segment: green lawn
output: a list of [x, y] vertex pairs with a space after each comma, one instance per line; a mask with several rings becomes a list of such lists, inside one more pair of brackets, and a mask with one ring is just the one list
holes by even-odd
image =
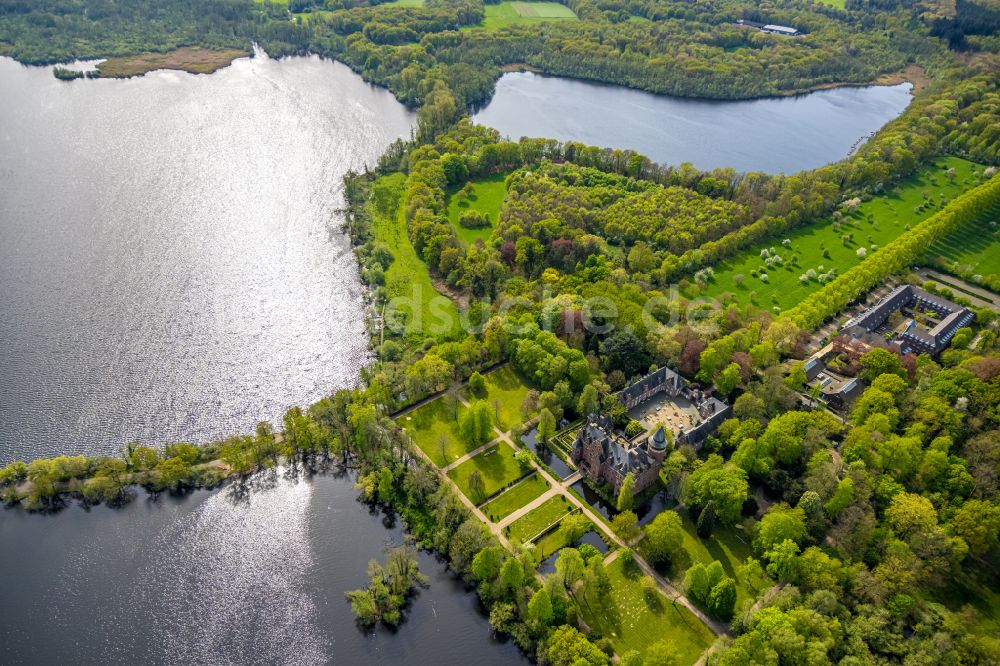
[[818, 1], [836, 8], [845, 9], [845, 0], [818, 0]]
[[294, 17], [300, 20], [302, 24], [308, 24], [312, 22], [324, 21], [333, 15], [333, 11], [316, 9], [310, 12], [296, 13]]
[[[684, 291], [687, 297], [701, 296], [715, 298], [730, 294], [741, 306], [750, 303], [765, 310], [777, 306], [784, 310], [796, 305], [806, 296], [823, 287], [816, 278], [802, 284], [799, 277], [811, 269], [819, 274], [834, 268], [841, 274], [865, 259], [858, 257], [858, 249], [863, 247], [871, 255], [871, 245], [883, 246], [920, 222], [940, 210], [942, 205], [975, 184], [974, 171], [983, 167], [955, 157], [940, 158], [920, 173], [904, 181], [891, 192], [862, 203], [854, 213], [843, 215], [839, 230], [834, 228], [834, 220], [830, 218], [788, 232], [784, 237], [754, 246], [733, 258], [714, 266], [714, 279], [701, 289], [693, 285]], [[761, 255], [762, 250], [772, 248], [784, 260], [783, 265], [767, 267]], [[955, 168], [956, 176], [953, 183], [944, 176], [947, 168]], [[752, 271], [766, 271], [767, 281], [753, 276]], [[853, 240], [845, 245], [841, 238], [846, 234], [853, 234]], [[924, 201], [924, 193], [932, 203], [917, 211]], [[741, 285], [733, 277], [737, 275], [744, 276]], [[786, 238], [792, 242], [786, 248], [782, 242]], [[793, 263], [793, 255], [798, 255], [798, 261]]]
[[478, 471], [484, 483], [485, 498], [488, 498], [518, 479], [526, 473], [515, 459], [513, 450], [506, 443], [499, 443], [461, 464], [448, 472], [448, 476], [455, 482], [466, 496], [477, 504], [483, 501], [482, 497], [474, 497], [469, 488], [469, 479], [474, 472]]
[[568, 501], [561, 494], [551, 498], [514, 522], [506, 528], [508, 537], [524, 542], [533, 538], [547, 528], [555, 523], [570, 512], [571, 507]]
[[519, 24], [529, 24], [555, 20], [578, 20], [576, 14], [567, 6], [554, 2], [516, 2], [504, 1], [497, 5], [485, 5], [485, 17], [482, 25], [463, 28], [494, 30], [508, 25]]
[[[459, 237], [465, 244], [474, 244], [477, 239], [486, 240], [491, 234], [498, 219], [500, 208], [506, 193], [505, 175], [501, 174], [472, 182], [472, 195], [468, 198], [462, 197], [457, 194], [461, 188], [457, 186], [449, 188], [446, 202], [448, 219]], [[490, 226], [479, 229], [470, 229], [461, 226], [459, 222], [460, 215], [467, 210], [475, 210], [488, 216], [491, 222]]]
[[626, 567], [620, 557], [607, 567], [612, 590], [606, 599], [593, 598], [590, 594], [585, 595], [579, 607], [587, 625], [611, 640], [617, 654], [623, 654], [634, 649], [642, 653], [652, 644], [666, 638], [676, 651], [678, 666], [688, 666], [696, 662], [700, 656], [715, 640], [714, 634], [683, 606], [672, 602], [656, 589], [643, 586], [641, 572], [633, 565]]
[[[386, 291], [388, 299], [405, 299], [389, 309], [406, 314], [406, 335], [422, 340], [429, 336], [446, 336], [459, 329], [460, 325], [458, 311], [453, 301], [435, 289], [426, 265], [417, 254], [408, 238], [402, 205], [398, 205], [394, 214], [384, 214], [371, 205], [373, 229], [376, 241], [388, 246], [394, 258], [385, 274]], [[372, 186], [388, 193], [385, 200], [400, 201], [406, 176], [398, 173], [380, 178]]]
[[497, 522], [534, 500], [549, 490], [550, 485], [536, 473], [527, 477], [510, 488], [501, 493], [482, 506], [483, 511], [492, 521]]
[[424, 0], [391, 0], [390, 2], [380, 3], [384, 6], [415, 7], [420, 7], [424, 6], [425, 2]]
[[[665, 572], [678, 587], [682, 584], [686, 570], [695, 563], [710, 564], [716, 560], [721, 563], [726, 574], [734, 579], [737, 585], [737, 608], [745, 601], [755, 599], [759, 591], [774, 584], [769, 579], [748, 581], [738, 575], [738, 569], [752, 553], [749, 537], [736, 528], [717, 525], [708, 539], [702, 539], [697, 534], [695, 525], [686, 511], [680, 511], [684, 529], [684, 538], [680, 552], [673, 563], [670, 570]], [[640, 552], [644, 552], [644, 542], [640, 542], [639, 547]]]
[[478, 447], [466, 443], [460, 436], [458, 426], [458, 418], [466, 408], [460, 402], [454, 407], [446, 397], [437, 399], [396, 419], [397, 424], [405, 430], [436, 465], [443, 467]]
[[487, 395], [483, 399], [493, 409], [494, 422], [502, 431], [508, 431], [515, 423], [522, 422], [529, 416], [521, 413], [521, 405], [530, 390], [522, 381], [514, 369], [509, 364], [498, 369], [485, 375], [487, 391]]
[[931, 247], [927, 255], [927, 259], [943, 258], [949, 262], [957, 262], [971, 273], [984, 275], [1000, 273], [1000, 210], [994, 210], [992, 215], [987, 217], [985, 221], [959, 229], [952, 235], [940, 240]]

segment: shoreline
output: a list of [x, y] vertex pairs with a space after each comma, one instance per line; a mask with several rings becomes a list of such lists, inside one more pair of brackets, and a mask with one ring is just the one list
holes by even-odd
[[[722, 103], [786, 98], [808, 95], [816, 92], [843, 88], [890, 87], [909, 82], [912, 87], [910, 91], [911, 96], [915, 96], [933, 82], [921, 66], [912, 64], [899, 71], [880, 75], [871, 81], [863, 82], [836, 82], [820, 83], [807, 87], [781, 91], [766, 95], [751, 95], [743, 97], [722, 97], [692, 96], [658, 92], [625, 84], [547, 72], [541, 68], [525, 63], [511, 63], [499, 67], [500, 76], [512, 73], [528, 73], [549, 78], [555, 78], [639, 91], [660, 97], [667, 97], [672, 99]], [[469, 109], [474, 112], [483, 109], [492, 99], [492, 94], [486, 100], [472, 104]]]

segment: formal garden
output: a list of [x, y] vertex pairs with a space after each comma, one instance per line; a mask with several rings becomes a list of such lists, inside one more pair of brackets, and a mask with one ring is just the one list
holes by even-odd
[[482, 376], [482, 383], [477, 379], [471, 379], [463, 394], [469, 400], [482, 399], [492, 410], [495, 425], [502, 431], [507, 432], [516, 425], [523, 423], [533, 415], [522, 412], [522, 405], [530, 390], [511, 366], [505, 365]]
[[514, 449], [502, 442], [492, 446], [448, 471], [448, 475], [465, 495], [474, 503], [479, 504], [518, 480], [530, 470], [515, 459]]
[[476, 441], [469, 441], [462, 437], [459, 418], [464, 415], [468, 408], [456, 400], [440, 398], [423, 405], [397, 418], [397, 423], [408, 433], [415, 443], [431, 460], [436, 466], [445, 467], [483, 444]]
[[563, 495], [557, 495], [547, 500], [542, 504], [510, 524], [506, 529], [507, 535], [510, 539], [525, 542], [532, 540], [570, 513], [572, 507]]
[[552, 488], [539, 474], [533, 473], [491, 499], [481, 507], [485, 515], [494, 522], [498, 522], [518, 509], [528, 504]]

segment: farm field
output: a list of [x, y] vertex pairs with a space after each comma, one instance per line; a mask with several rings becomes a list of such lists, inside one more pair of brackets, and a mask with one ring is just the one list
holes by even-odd
[[[475, 181], [470, 181], [472, 188], [472, 195], [467, 198], [459, 195], [460, 187], [449, 188], [446, 204], [448, 220], [461, 240], [468, 245], [474, 244], [479, 239], [486, 240], [491, 235], [506, 193], [505, 176], [501, 174]], [[462, 213], [471, 210], [477, 211], [487, 216], [490, 221], [490, 226], [477, 229], [462, 227], [459, 221]]]
[[510, 488], [501, 493], [482, 506], [482, 510], [490, 520], [496, 522], [501, 520], [523, 506], [529, 503], [549, 490], [551, 486], [538, 474], [534, 473], [528, 476]]
[[458, 418], [466, 408], [459, 403], [453, 407], [445, 398], [440, 398], [397, 418], [397, 422], [437, 466], [444, 467], [477, 447], [465, 443], [460, 436], [458, 425]]
[[[405, 334], [423, 339], [428, 335], [446, 335], [460, 326], [457, 308], [451, 299], [437, 291], [432, 282], [426, 265], [417, 254], [407, 235], [406, 224], [401, 206], [390, 214], [378, 210], [372, 205], [372, 225], [376, 242], [386, 244], [393, 256], [393, 261], [385, 272], [385, 287], [388, 298], [410, 298], [416, 301], [420, 308], [400, 308], [406, 316]], [[394, 197], [398, 203], [406, 177], [402, 174], [393, 174], [377, 179], [372, 189], [383, 188], [389, 193], [387, 199]], [[417, 313], [407, 312], [411, 309], [416, 309]]]
[[618, 655], [634, 650], [643, 654], [650, 645], [664, 638], [668, 639], [676, 652], [678, 666], [689, 666], [697, 661], [701, 655], [715, 640], [714, 634], [683, 606], [673, 603], [654, 587], [648, 588], [642, 584], [642, 575], [634, 564], [628, 565], [619, 557], [606, 568], [612, 589], [605, 598], [599, 598], [592, 592], [586, 593], [584, 602], [578, 605], [587, 624], [611, 640]]
[[[946, 203], [978, 181], [974, 174], [983, 167], [960, 158], [948, 157], [938, 159], [918, 174], [902, 182], [892, 191], [861, 203], [853, 213], [845, 213], [837, 226], [831, 218], [789, 231], [784, 239], [776, 238], [765, 244], [758, 244], [738, 255], [713, 267], [714, 277], [701, 289], [693, 285], [684, 291], [687, 297], [732, 298], [741, 305], [751, 304], [764, 309], [787, 309], [797, 304], [806, 296], [823, 286], [815, 276], [804, 283], [799, 278], [811, 270], [818, 275], [834, 269], [838, 275], [865, 259], [858, 252], [870, 253], [872, 246], [881, 247], [939, 210]], [[781, 265], [766, 266], [762, 250], [782, 258]], [[954, 169], [954, 179], [946, 177], [947, 169]], [[846, 244], [842, 238], [848, 235], [852, 238]]]
[[507, 431], [517, 423], [522, 422], [529, 416], [521, 413], [521, 404], [529, 393], [529, 389], [522, 381], [512, 366], [506, 365], [485, 375], [487, 393], [486, 397], [474, 396], [468, 396], [469, 392], [466, 388], [467, 400], [482, 399], [490, 406], [493, 411], [494, 422], [502, 431]]
[[537, 23], [554, 20], [578, 20], [576, 14], [569, 8], [564, 5], [554, 2], [515, 2], [505, 1], [495, 5], [486, 5], [484, 22], [479, 26], [471, 26], [462, 29], [476, 29], [495, 30], [508, 25]]
[[[448, 475], [468, 498], [478, 505], [505, 487], [523, 476], [526, 472], [514, 458], [514, 451], [504, 443], [499, 443], [448, 471]], [[470, 478], [477, 471], [483, 483], [481, 495], [474, 492], [470, 485]]]
[[561, 494], [549, 499], [533, 510], [520, 518], [507, 527], [508, 537], [524, 542], [530, 540], [547, 528], [555, 523], [570, 512], [570, 504]]

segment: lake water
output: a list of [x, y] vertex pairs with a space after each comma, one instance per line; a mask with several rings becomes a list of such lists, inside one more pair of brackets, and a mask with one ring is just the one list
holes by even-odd
[[527, 663], [514, 644], [495, 641], [475, 594], [471, 593], [430, 554], [420, 554], [420, 568], [430, 579], [429, 587], [419, 592], [399, 630], [363, 630], [356, 625], [343, 591], [364, 586], [368, 559], [384, 559], [384, 547], [402, 544], [402, 527], [357, 501], [352, 477], [283, 472], [261, 473], [249, 485], [229, 485], [218, 491], [201, 491], [182, 499], [163, 495], [155, 502], [144, 493], [122, 509], [72, 507], [54, 515], [29, 514], [19, 509], [0, 509], [0, 570], [3, 574], [0, 634], [4, 664], [346, 664], [500, 664]]
[[472, 118], [476, 123], [490, 126], [515, 139], [525, 136], [579, 141], [589, 145], [634, 149], [663, 164], [689, 162], [701, 169], [732, 166], [739, 171], [792, 172], [815, 168], [847, 157], [856, 144], [902, 112], [910, 101], [910, 85], [835, 88], [792, 97], [737, 101], [709, 101], [662, 96], [621, 87], [527, 73], [507, 73], [498, 81], [493, 99]]
[[0, 57], [0, 462], [61, 453], [116, 451], [125, 441], [208, 440], [224, 434], [251, 431], [258, 419], [278, 420], [289, 406], [307, 404], [334, 390], [353, 385], [367, 356], [362, 289], [348, 241], [340, 231], [342, 174], [374, 162], [392, 140], [408, 135], [416, 119], [386, 91], [367, 85], [344, 65], [311, 57], [277, 61], [260, 57], [240, 60], [209, 76], [161, 71], [130, 80], [56, 81], [49, 68], [29, 68]]

